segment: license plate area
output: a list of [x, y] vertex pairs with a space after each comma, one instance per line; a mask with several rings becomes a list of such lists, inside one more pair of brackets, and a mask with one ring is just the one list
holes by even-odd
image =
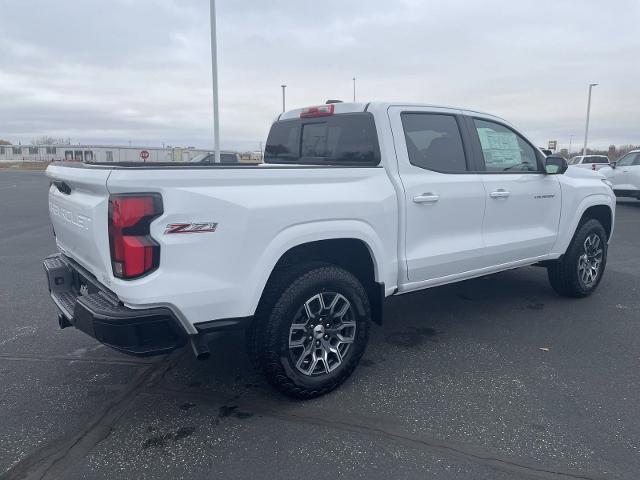
[[81, 297], [86, 297], [100, 293], [110, 302], [117, 305], [119, 301], [115, 295], [101, 286], [93, 276], [83, 271], [83, 269], [72, 261], [59, 254], [46, 258], [43, 265], [48, 279], [50, 293], [53, 300], [64, 315], [68, 319], [73, 323], [76, 301]]
[[77, 269], [72, 269], [72, 290], [76, 296], [83, 296], [99, 292], [100, 290], [95, 284], [81, 273], [76, 270]]

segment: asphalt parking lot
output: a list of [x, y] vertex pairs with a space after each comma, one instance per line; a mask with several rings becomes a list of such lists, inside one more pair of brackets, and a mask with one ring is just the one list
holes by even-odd
[[615, 236], [604, 281], [592, 297], [581, 300], [560, 299], [551, 289], [542, 268], [521, 269], [392, 299], [386, 307], [385, 326], [374, 328], [362, 365], [344, 386], [323, 398], [305, 402], [292, 401], [273, 391], [249, 365], [240, 335], [221, 337], [212, 346], [212, 359], [199, 363], [187, 348], [164, 357], [137, 359], [114, 352], [74, 329], [58, 330], [55, 308], [48, 298], [41, 259], [56, 250], [47, 211], [47, 180], [42, 172], [2, 171], [0, 183], [0, 478], [8, 479], [287, 478], [299, 477], [485, 479], [637, 479], [640, 466], [640, 201], [621, 201], [618, 205]]

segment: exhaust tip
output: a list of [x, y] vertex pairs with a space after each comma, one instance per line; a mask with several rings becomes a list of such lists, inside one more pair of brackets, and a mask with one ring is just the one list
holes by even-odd
[[211, 353], [204, 335], [198, 335], [191, 338], [191, 345], [194, 353], [197, 360], [203, 361], [209, 359], [211, 355]]
[[72, 326], [71, 324], [63, 314], [58, 314], [58, 321], [60, 329], [64, 329]]
[[201, 352], [203, 353], [196, 354], [196, 359], [200, 361], [208, 360], [209, 359], [211, 355], [210, 352]]

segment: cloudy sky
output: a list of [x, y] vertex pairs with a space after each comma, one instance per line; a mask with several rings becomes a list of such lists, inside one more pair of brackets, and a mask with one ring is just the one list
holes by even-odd
[[[353, 76], [357, 77], [357, 100], [402, 100], [460, 106], [488, 111], [511, 120], [540, 145], [553, 138], [566, 147], [572, 134], [574, 146], [583, 140], [588, 83], [600, 83], [594, 90], [590, 146], [640, 142], [640, 0], [263, 0], [217, 0], [222, 148], [256, 149], [281, 107], [281, 83], [287, 83], [287, 106], [291, 108], [322, 103], [329, 98], [351, 99]], [[0, 138], [26, 143], [39, 136], [69, 137], [75, 142], [193, 145], [208, 148], [212, 143], [210, 43], [207, 0], [2, 0], [0, 10]]]

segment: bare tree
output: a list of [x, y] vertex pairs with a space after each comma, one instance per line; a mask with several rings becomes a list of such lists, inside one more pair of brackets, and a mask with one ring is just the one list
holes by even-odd
[[32, 145], [70, 145], [70, 139], [58, 138], [51, 137], [51, 136], [44, 135], [36, 138], [31, 141]]
[[31, 144], [34, 145], [53, 145], [57, 144], [57, 139], [54, 138], [49, 136], [43, 135], [45, 136], [38, 137], [31, 140]]

